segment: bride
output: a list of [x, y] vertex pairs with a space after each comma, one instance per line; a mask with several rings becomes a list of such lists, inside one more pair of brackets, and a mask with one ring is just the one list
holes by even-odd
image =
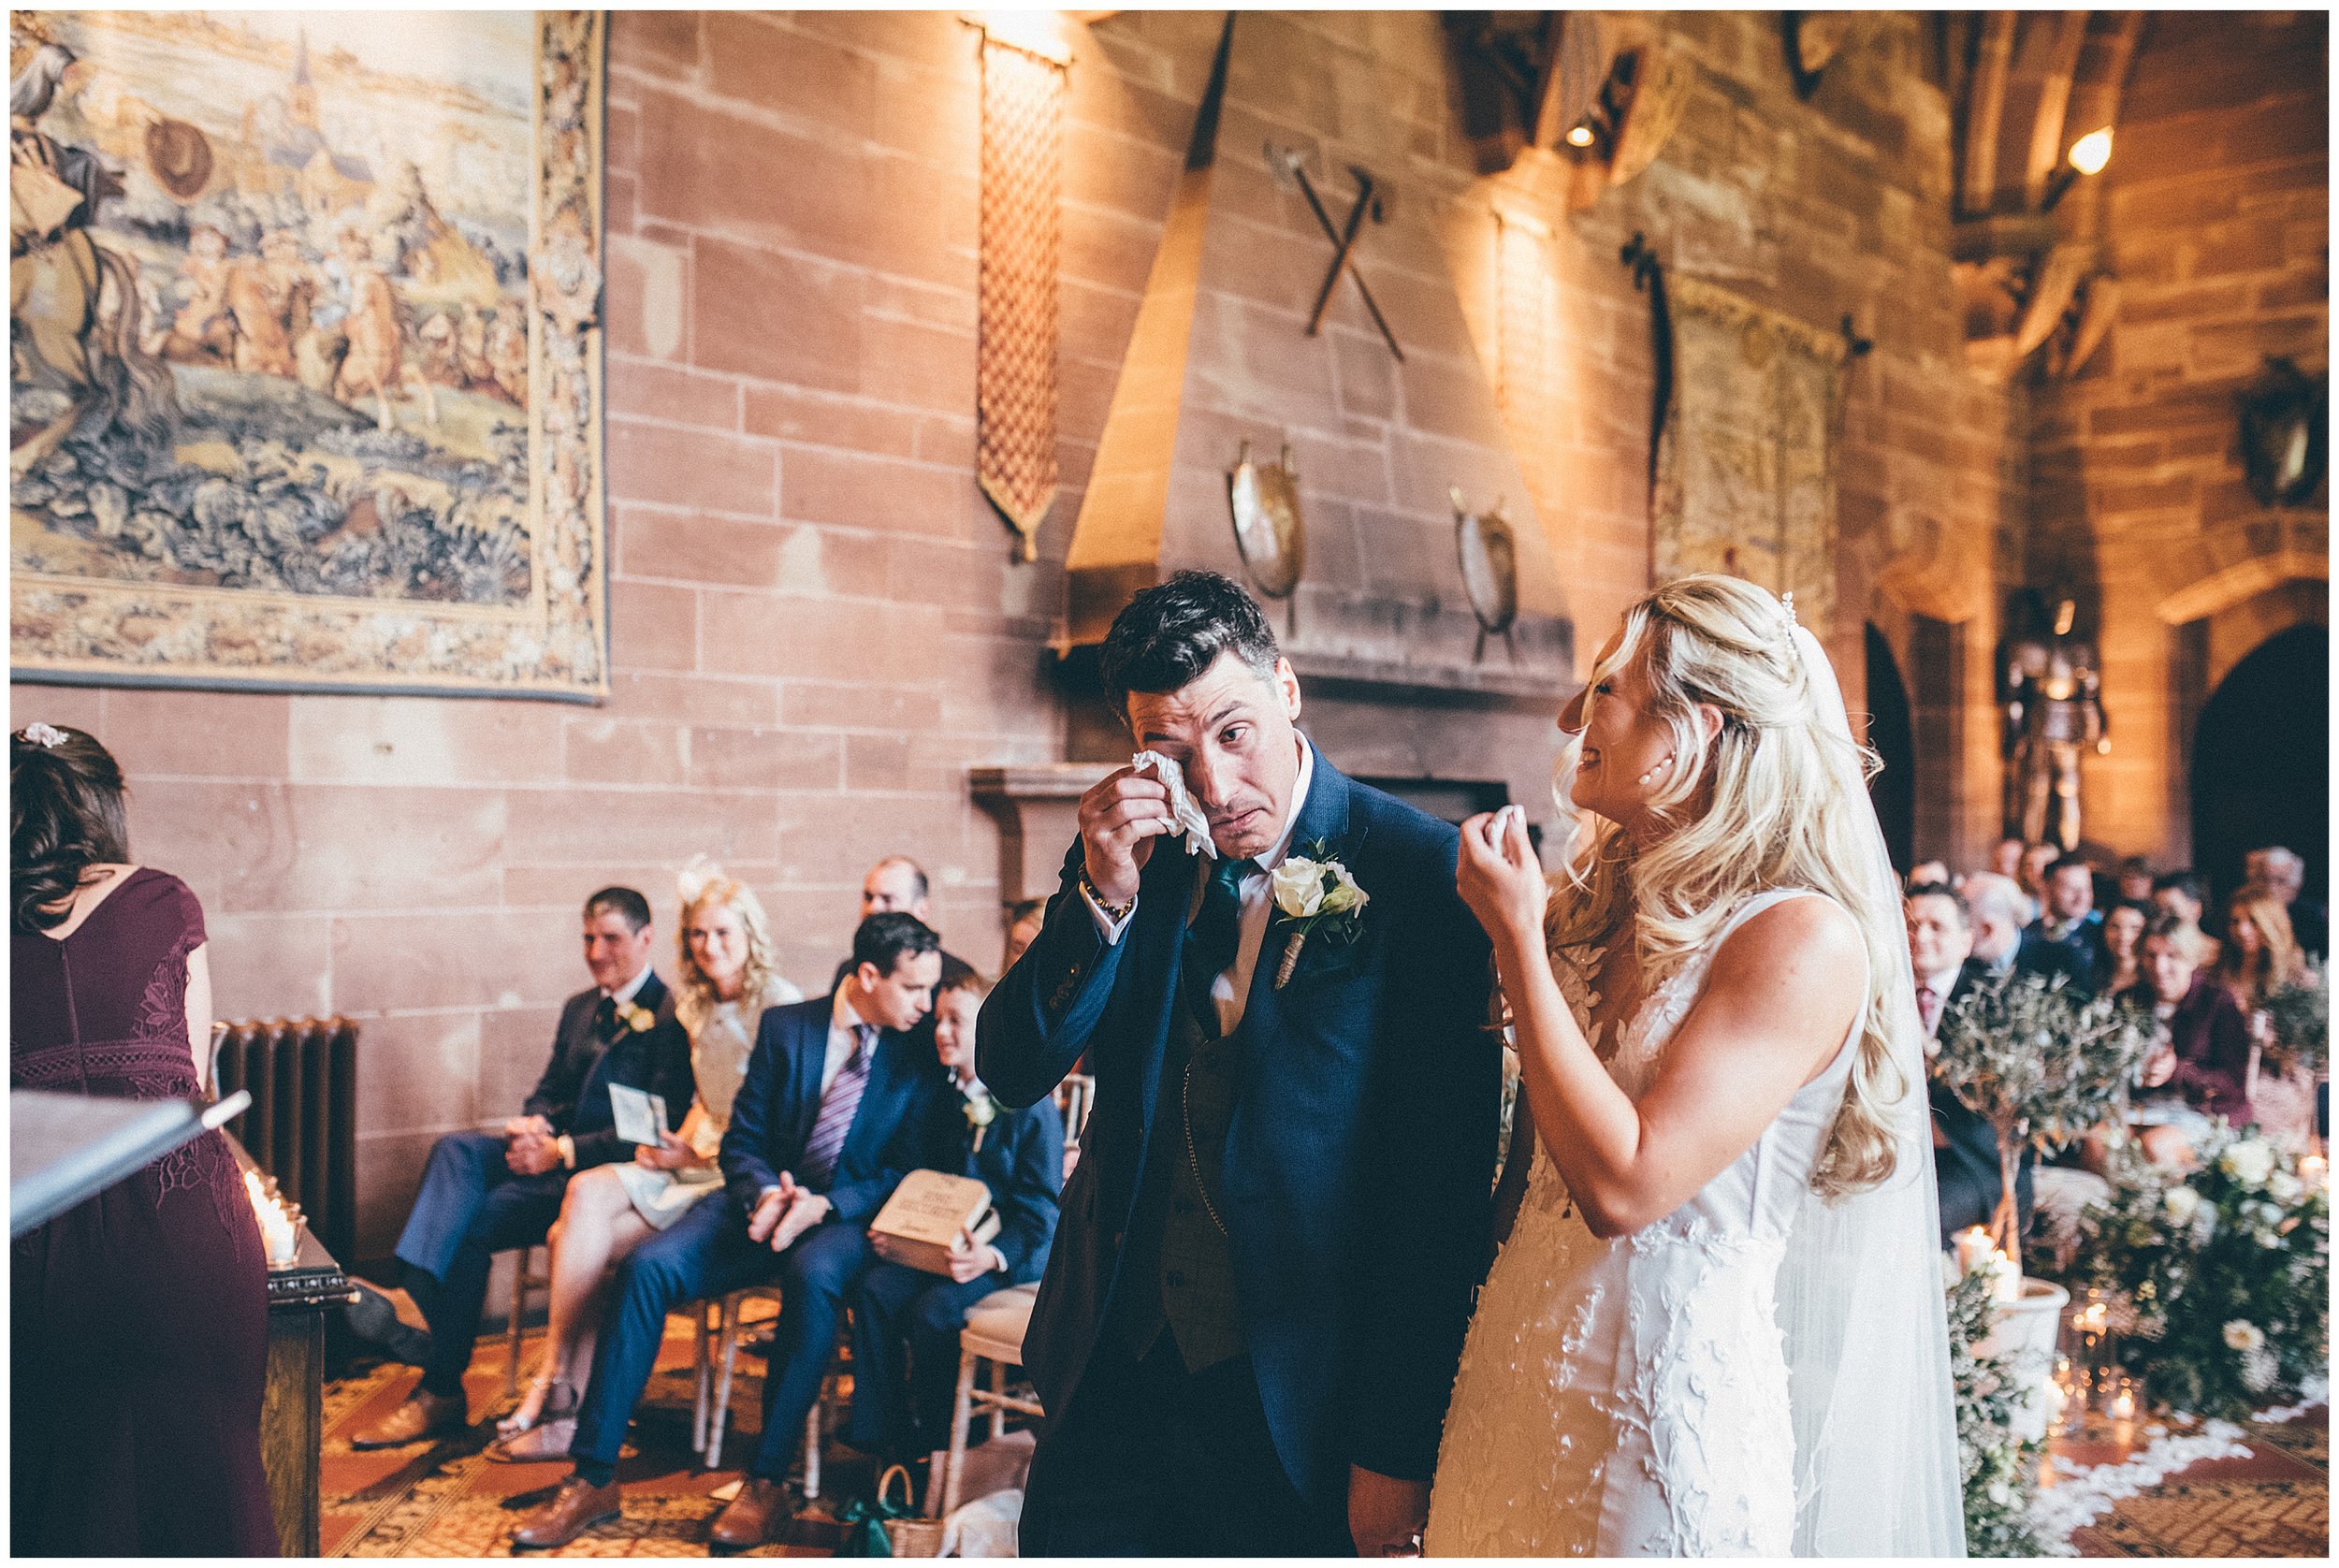
[[1963, 1555], [1960, 1490], [1917, 1014], [1896, 882], [1865, 788], [1867, 768], [1823, 649], [1779, 600], [1736, 578], [1694, 574], [1636, 603], [1560, 720], [1571, 742], [1559, 805], [1581, 841], [1565, 876], [1547, 882], [1514, 809], [1475, 819], [1463, 827], [1458, 886], [1489, 935], [1518, 1038], [1522, 1090], [1501, 1207], [1517, 1214], [1476, 1306], [1449, 1409], [1424, 1546], [1437, 1555]]

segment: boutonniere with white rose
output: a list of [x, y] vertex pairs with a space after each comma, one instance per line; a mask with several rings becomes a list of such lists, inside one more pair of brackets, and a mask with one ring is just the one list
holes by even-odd
[[984, 1087], [979, 1083], [966, 1090], [963, 1112], [973, 1132], [971, 1152], [980, 1153], [987, 1129], [996, 1119], [996, 1105]]
[[1305, 854], [1287, 857], [1270, 876], [1275, 914], [1273, 929], [1286, 935], [1273, 985], [1279, 991], [1290, 981], [1303, 947], [1313, 936], [1324, 946], [1337, 948], [1356, 940], [1369, 895], [1360, 888], [1345, 865], [1320, 842], [1307, 847]]
[[617, 1004], [616, 1010], [618, 1020], [623, 1023], [629, 1031], [638, 1033], [649, 1031], [656, 1024], [656, 1015], [652, 1010], [631, 1001]]

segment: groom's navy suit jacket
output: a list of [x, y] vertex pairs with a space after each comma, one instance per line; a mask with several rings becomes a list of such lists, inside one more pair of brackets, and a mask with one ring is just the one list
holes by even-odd
[[[1457, 830], [1338, 773], [1319, 753], [1288, 852], [1323, 842], [1371, 898], [1352, 947], [1309, 944], [1286, 989], [1272, 984], [1286, 938], [1277, 922], [1267, 929], [1239, 1031], [1237, 1087], [1220, 1171], [1241, 1317], [1268, 1426], [1294, 1487], [1318, 1498], [1343, 1494], [1350, 1464], [1409, 1480], [1430, 1478], [1473, 1299], [1490, 1254], [1490, 1195], [1499, 1124], [1500, 1043], [1488, 1027], [1489, 945], [1454, 890]], [[1155, 839], [1129, 929], [1109, 946], [1077, 887], [1082, 848], [1073, 845], [1039, 936], [986, 1000], [978, 1033], [979, 1075], [1006, 1105], [1028, 1105], [1047, 1095], [1085, 1052], [1096, 1081], [1095, 1102], [1026, 1343], [1025, 1362], [1051, 1419], [1068, 1411], [1118, 1292], [1159, 1289], [1119, 1270], [1151, 1137], [1180, 1137], [1176, 1085], [1161, 1082], [1197, 868], [1176, 840]]]
[[[762, 1190], [777, 1184], [782, 1169], [796, 1177], [818, 1114], [834, 1000], [831, 995], [765, 1009], [718, 1158], [728, 1189], [741, 1214], [753, 1215]], [[864, 1091], [825, 1192], [837, 1220], [864, 1227], [919, 1159], [937, 1076], [931, 1050], [920, 1047], [914, 1037], [885, 1029], [879, 1036]]]

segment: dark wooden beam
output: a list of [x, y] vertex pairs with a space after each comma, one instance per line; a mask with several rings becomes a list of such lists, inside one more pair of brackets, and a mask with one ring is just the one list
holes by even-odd
[[1987, 215], [1994, 206], [1998, 145], [2016, 29], [2016, 12], [1993, 10], [1984, 16], [1975, 66], [1969, 83], [1963, 178], [1960, 188], [1960, 205], [1966, 215]]
[[2025, 178], [2024, 203], [2026, 210], [2037, 210], [2065, 151], [2067, 116], [2078, 65], [2092, 14], [2085, 11], [2062, 12], [2056, 22], [2036, 112]]

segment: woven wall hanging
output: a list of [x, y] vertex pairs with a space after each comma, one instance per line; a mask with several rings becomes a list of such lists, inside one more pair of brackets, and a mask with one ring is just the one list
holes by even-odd
[[1054, 499], [1058, 474], [1056, 454], [1058, 290], [1063, 109], [1068, 57], [1054, 57], [986, 30], [982, 34], [977, 422], [977, 478], [981, 489], [1019, 536], [1019, 559], [1034, 559], [1036, 535]]

